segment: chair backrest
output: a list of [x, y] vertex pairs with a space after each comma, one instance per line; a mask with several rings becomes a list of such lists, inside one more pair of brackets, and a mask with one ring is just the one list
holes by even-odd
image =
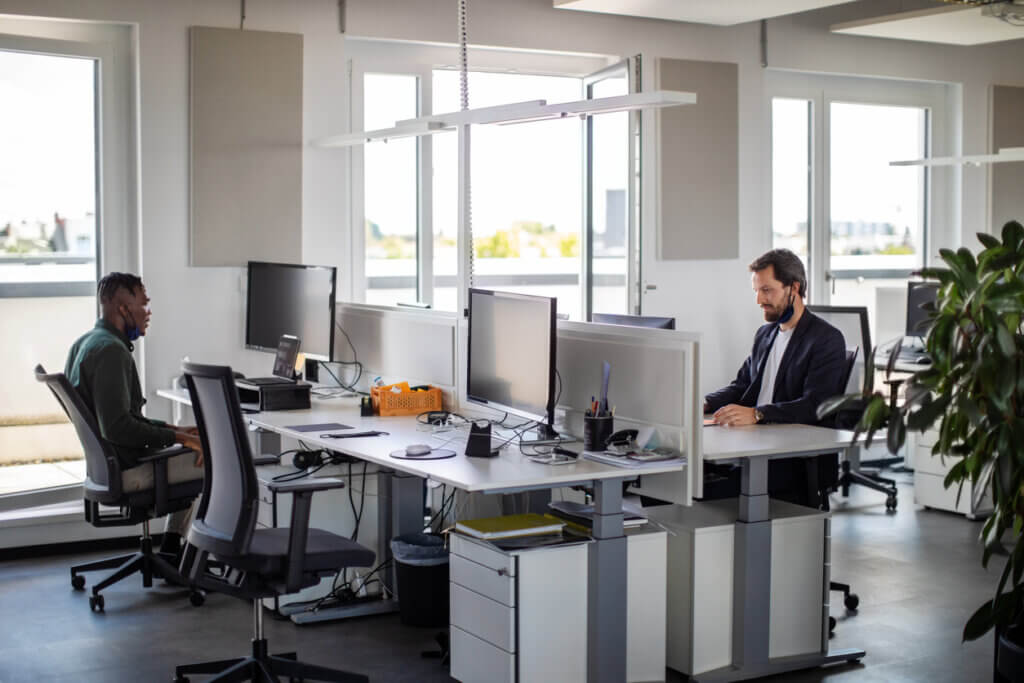
[[868, 319], [867, 308], [863, 306], [838, 306], [808, 305], [807, 309], [836, 328], [842, 333], [847, 350], [851, 350], [859, 348], [863, 350], [863, 363], [852, 367], [858, 372], [851, 372], [846, 383], [840, 388], [840, 393], [847, 393], [861, 388], [867, 372], [871, 372], [871, 339]]
[[121, 467], [113, 448], [100, 434], [99, 428], [92, 411], [86, 404], [63, 373], [47, 374], [41, 363], [35, 369], [36, 380], [46, 384], [53, 394], [72, 423], [83, 448], [86, 464], [85, 497], [100, 503], [117, 504], [122, 495]]
[[204, 452], [204, 485], [202, 497], [189, 536], [189, 542], [198, 548], [224, 558], [237, 557], [247, 554], [256, 522], [258, 507], [257, 479], [231, 367], [183, 363], [183, 369]]
[[854, 387], [852, 392], [849, 385], [856, 362], [857, 357], [859, 352], [859, 348], [855, 348], [846, 350], [846, 362], [843, 375], [839, 387], [840, 393], [852, 393], [858, 389], [858, 387]]

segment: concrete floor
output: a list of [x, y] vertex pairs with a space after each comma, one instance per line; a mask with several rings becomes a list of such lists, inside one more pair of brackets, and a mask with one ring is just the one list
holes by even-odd
[[[834, 497], [833, 546], [834, 579], [852, 583], [861, 600], [859, 614], [847, 615], [837, 594], [832, 611], [839, 621], [832, 646], [866, 648], [864, 664], [776, 676], [772, 681], [926, 681], [932, 683], [992, 680], [992, 638], [961, 645], [961, 627], [974, 609], [992, 595], [1001, 562], [995, 561], [988, 571], [981, 568], [977, 536], [982, 525], [951, 514], [914, 508], [909, 475], [896, 475], [902, 479], [898, 514], [885, 514], [882, 495], [857, 489], [848, 501]], [[239, 600], [212, 594], [203, 607], [193, 609], [182, 591], [163, 586], [144, 591], [137, 576], [106, 590], [106, 614], [90, 613], [86, 593], [71, 590], [68, 580], [69, 564], [116, 553], [106, 552], [0, 562], [0, 683], [49, 681], [102, 682], [171, 681], [174, 664], [246, 654], [251, 634], [251, 608]], [[433, 649], [436, 630], [402, 626], [395, 615], [300, 627], [267, 618], [267, 631], [272, 651], [297, 650], [303, 660], [365, 673], [375, 681], [450, 681], [446, 671], [435, 659], [422, 659], [421, 651]], [[668, 671], [668, 681], [686, 680], [680, 675]]]

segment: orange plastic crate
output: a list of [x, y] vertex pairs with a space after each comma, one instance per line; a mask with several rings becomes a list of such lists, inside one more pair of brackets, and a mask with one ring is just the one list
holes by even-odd
[[389, 387], [371, 387], [371, 398], [375, 412], [381, 416], [417, 415], [423, 412], [442, 410], [442, 392], [440, 388], [434, 387], [424, 391], [404, 391], [400, 393], [391, 392]]

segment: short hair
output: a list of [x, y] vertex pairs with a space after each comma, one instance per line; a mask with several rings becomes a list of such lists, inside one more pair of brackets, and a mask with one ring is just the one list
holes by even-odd
[[791, 286], [794, 282], [800, 285], [800, 294], [803, 299], [808, 296], [806, 272], [803, 263], [797, 255], [788, 249], [780, 248], [771, 250], [760, 256], [748, 265], [750, 272], [758, 272], [770, 266], [773, 268], [775, 278], [785, 286]]
[[115, 297], [117, 292], [121, 289], [125, 289], [134, 296], [137, 290], [143, 286], [141, 278], [135, 274], [116, 272], [111, 272], [101, 278], [97, 285], [97, 295], [100, 303], [105, 304], [110, 303]]

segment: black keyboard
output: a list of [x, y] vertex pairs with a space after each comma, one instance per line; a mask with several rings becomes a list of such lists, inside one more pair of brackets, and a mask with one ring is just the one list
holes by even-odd
[[294, 384], [295, 381], [284, 378], [274, 376], [272, 377], [246, 378], [238, 380], [241, 382], [257, 386], [284, 384]]

